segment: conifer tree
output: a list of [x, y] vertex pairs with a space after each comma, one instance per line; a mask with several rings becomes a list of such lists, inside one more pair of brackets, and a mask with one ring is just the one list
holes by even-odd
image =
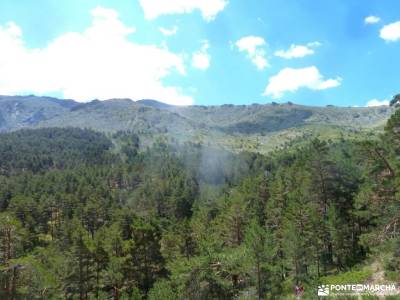
[[141, 291], [147, 293], [157, 279], [164, 277], [166, 274], [165, 261], [161, 253], [161, 232], [158, 225], [141, 221], [143, 220], [139, 220], [133, 225], [132, 232], [132, 236], [129, 247], [129, 277], [137, 284]]
[[258, 298], [259, 300], [264, 299], [267, 291], [271, 291], [272, 287], [267, 285], [271, 283], [272, 260], [271, 259], [274, 255], [274, 251], [272, 244], [271, 236], [267, 232], [267, 231], [258, 224], [258, 221], [253, 219], [249, 225], [247, 230], [245, 239], [245, 243], [248, 253], [249, 258], [252, 266], [252, 270], [255, 274], [255, 278]]
[[68, 272], [65, 278], [65, 286], [66, 294], [71, 296], [78, 295], [80, 300], [85, 300], [89, 299], [89, 295], [93, 284], [93, 258], [90, 250], [91, 246], [91, 241], [89, 238], [88, 233], [81, 225], [77, 219], [73, 219], [72, 222], [74, 230], [72, 236], [72, 244], [68, 256]]
[[22, 255], [22, 241], [25, 234], [21, 224], [14, 216], [9, 213], [0, 213], [0, 281], [1, 285], [0, 290], [0, 296], [7, 300], [11, 300], [17, 298], [17, 293], [18, 279], [20, 270], [23, 266], [12, 261]]

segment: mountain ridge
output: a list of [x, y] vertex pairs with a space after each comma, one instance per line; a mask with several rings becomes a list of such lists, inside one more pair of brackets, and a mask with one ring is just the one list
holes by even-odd
[[160, 136], [166, 136], [182, 141], [206, 142], [237, 150], [248, 150], [265, 152], [301, 136], [314, 136], [325, 135], [329, 138], [335, 138], [345, 134], [356, 136], [360, 133], [382, 127], [393, 111], [390, 107], [385, 106], [377, 107], [342, 107], [330, 106], [322, 107], [301, 105], [290, 103], [279, 104], [275, 103], [265, 104], [235, 105], [231, 104], [207, 106], [196, 105], [192, 106], [176, 106], [167, 104], [151, 99], [146, 99], [135, 101], [128, 99], [112, 99], [103, 101], [95, 100], [85, 103], [80, 103], [70, 99], [64, 100], [51, 97], [39, 97], [31, 96], [0, 96], [0, 131], [12, 131], [24, 128], [59, 127], [73, 127], [88, 128], [104, 132], [133, 131], [143, 136], [145, 140], [151, 141]]

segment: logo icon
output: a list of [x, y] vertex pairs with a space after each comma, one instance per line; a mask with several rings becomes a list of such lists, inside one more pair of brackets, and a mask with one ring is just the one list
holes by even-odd
[[317, 292], [318, 296], [329, 296], [330, 292], [329, 285], [320, 285], [319, 287], [318, 285], [318, 290]]

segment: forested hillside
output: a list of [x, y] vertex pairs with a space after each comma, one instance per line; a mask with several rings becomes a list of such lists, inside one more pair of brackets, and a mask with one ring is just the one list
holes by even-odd
[[105, 101], [94, 100], [88, 103], [79, 103], [72, 100], [60, 100], [55, 98], [28, 96], [0, 96], [0, 131], [12, 131], [25, 128], [66, 127], [88, 128], [109, 133], [120, 131], [134, 132], [141, 138], [142, 144], [150, 144], [162, 137], [177, 140], [182, 143], [189, 142], [217, 145], [222, 148], [238, 153], [244, 151], [266, 153], [285, 146], [285, 144], [301, 141], [310, 141], [314, 138], [337, 140], [341, 138], [360, 138], [373, 134], [377, 128], [381, 129], [394, 110], [387, 106], [358, 108], [354, 107], [315, 107], [284, 103], [241, 105], [201, 106], [174, 106], [161, 103], [154, 100], [140, 100], [135, 102], [129, 99], [113, 99]]
[[[381, 259], [387, 280], [400, 282], [400, 200], [399, 196], [400, 114], [399, 109], [389, 120], [382, 135], [352, 139], [341, 137], [331, 141], [316, 138], [263, 155], [252, 152], [230, 152], [210, 143], [172, 141], [161, 135], [154, 143], [146, 144], [136, 132], [117, 131], [106, 134], [79, 128], [46, 128], [0, 133], [0, 299], [167, 299], [291, 299], [295, 284], [305, 287], [304, 299], [315, 299], [317, 284], [345, 280], [366, 282], [373, 273], [367, 267], [371, 259]], [[73, 106], [73, 111], [86, 110], [88, 106]], [[88, 105], [102, 106], [101, 102]]]

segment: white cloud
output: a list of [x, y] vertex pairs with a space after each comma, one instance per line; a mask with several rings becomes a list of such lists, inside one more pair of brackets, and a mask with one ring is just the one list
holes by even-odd
[[279, 50], [275, 52], [275, 56], [276, 56], [287, 59], [300, 58], [310, 55], [312, 55], [315, 53], [314, 48], [315, 48], [321, 45], [319, 42], [314, 42], [304, 45], [298, 45], [292, 44], [289, 49], [285, 50]]
[[246, 52], [249, 58], [252, 62], [260, 70], [262, 70], [269, 66], [268, 62], [265, 56], [265, 52], [264, 47], [267, 44], [263, 38], [256, 36], [246, 36], [237, 41], [235, 44], [238, 48], [240, 52]]
[[398, 21], [384, 26], [381, 30], [380, 33], [380, 37], [385, 40], [388, 41], [394, 42], [400, 40], [400, 21]]
[[369, 101], [368, 101], [366, 105], [368, 107], [384, 106], [388, 106], [389, 104], [389, 100], [383, 100], [373, 99]]
[[276, 75], [270, 78], [267, 86], [263, 95], [266, 96], [271, 96], [274, 98], [281, 98], [285, 92], [293, 92], [301, 88], [308, 88], [314, 90], [322, 90], [339, 86], [341, 82], [341, 78], [324, 80], [324, 78], [319, 71], [314, 65], [310, 67], [297, 69], [290, 68], [286, 68], [282, 70]]
[[193, 67], [201, 70], [205, 70], [209, 68], [211, 59], [209, 54], [208, 53], [209, 46], [209, 42], [206, 40], [202, 42], [203, 44], [200, 50], [192, 54], [192, 65]]
[[226, 0], [139, 0], [140, 4], [144, 11], [146, 19], [151, 20], [156, 18], [162, 15], [191, 13], [196, 10], [199, 10], [206, 21], [210, 21], [214, 19], [218, 13], [222, 11], [229, 2]]
[[379, 17], [371, 15], [371, 16], [366, 17], [364, 20], [365, 24], [375, 24], [379, 22], [380, 22], [381, 19]]
[[134, 32], [135, 28], [128, 27], [121, 22], [116, 11], [99, 7], [90, 11], [93, 18], [92, 24], [82, 32], [71, 32], [63, 34], [52, 41], [45, 48], [35, 49], [29, 49], [24, 44], [21, 29], [13, 23], [9, 23], [0, 28], [0, 94], [18, 94], [29, 93], [44, 94], [56, 92], [62, 93], [64, 98], [71, 98], [80, 101], [86, 101], [96, 98], [102, 100], [112, 98], [122, 98], [126, 97], [134, 99], [151, 98], [173, 104], [193, 104], [193, 98], [182, 95], [180, 87], [166, 86], [162, 83], [162, 79], [174, 72], [185, 76], [185, 66], [181, 56], [171, 52], [166, 48], [153, 45], [143, 45], [128, 40], [128, 36]]
[[160, 27], [159, 30], [164, 36], [170, 36], [175, 35], [178, 31], [178, 27], [176, 26], [171, 27], [173, 28], [167, 29], [169, 28]]

